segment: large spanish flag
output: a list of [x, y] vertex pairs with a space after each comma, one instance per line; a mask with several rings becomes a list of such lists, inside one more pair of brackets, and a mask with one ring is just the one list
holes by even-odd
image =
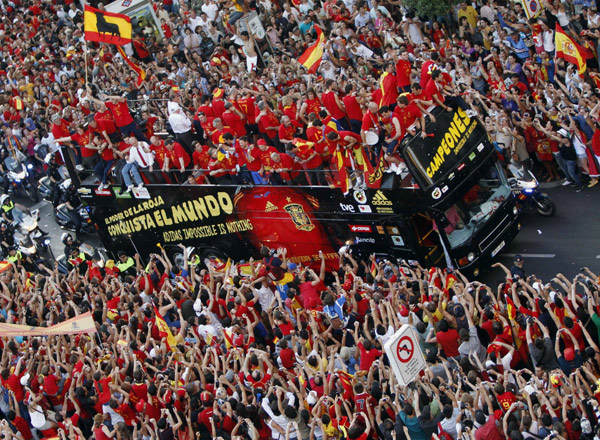
[[159, 330], [159, 334], [162, 339], [165, 336], [168, 348], [172, 351], [175, 351], [177, 343], [165, 320], [160, 314], [158, 308], [154, 305], [155, 319], [155, 324]]
[[578, 67], [578, 73], [581, 74], [586, 71], [586, 62], [583, 48], [582, 48], [566, 34], [558, 23], [556, 25], [555, 38], [556, 58], [562, 58]]
[[137, 65], [127, 56], [125, 52], [121, 46], [116, 46], [121, 56], [131, 69], [135, 71], [138, 76], [136, 83], [136, 85], [139, 89], [146, 77], [146, 73], [141, 67]]
[[323, 49], [325, 41], [325, 37], [322, 31], [319, 26], [315, 25], [315, 29], [317, 33], [317, 41], [312, 45], [299, 57], [298, 61], [307, 68], [309, 73], [315, 73], [317, 70], [321, 62], [324, 50]]
[[124, 45], [130, 43], [132, 39], [132, 27], [130, 19], [127, 15], [112, 13], [104, 11], [85, 5], [84, 14], [84, 22], [85, 40], [118, 45]]

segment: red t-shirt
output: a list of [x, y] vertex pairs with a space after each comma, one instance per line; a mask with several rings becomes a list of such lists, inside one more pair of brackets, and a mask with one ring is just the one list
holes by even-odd
[[400, 88], [405, 87], [411, 85], [411, 73], [412, 67], [411, 63], [407, 60], [399, 59], [396, 64], [396, 68], [397, 86]]
[[358, 347], [360, 354], [360, 362], [359, 369], [362, 371], [368, 371], [372, 365], [382, 354], [380, 350], [373, 348], [368, 351], [363, 346], [362, 342], [359, 342]]
[[334, 119], [342, 119], [346, 114], [337, 104], [335, 92], [329, 91], [322, 94], [321, 100], [324, 106]]
[[349, 119], [361, 121], [363, 117], [363, 113], [359, 103], [355, 97], [351, 95], [346, 95], [342, 100], [344, 103]]
[[170, 168], [175, 168], [179, 169], [181, 166], [180, 159], [183, 159], [184, 167], [187, 168], [191, 161], [190, 156], [178, 142], [174, 142], [172, 150], [166, 149], [166, 153], [169, 158], [169, 164]]
[[113, 133], [117, 130], [114, 119], [110, 111], [108, 110], [102, 112], [98, 112], [94, 115], [94, 119], [97, 121], [98, 127], [101, 131], [105, 131], [109, 135]]
[[450, 330], [444, 332], [438, 331], [436, 335], [436, 339], [443, 349], [444, 353], [447, 358], [452, 357], [456, 357], [460, 355], [458, 349], [459, 345], [459, 335], [457, 330], [453, 329], [448, 329]]
[[117, 127], [124, 127], [134, 122], [129, 110], [128, 106], [126, 102], [118, 102], [116, 105], [109, 101], [110, 102], [106, 102], [106, 106], [111, 112], [114, 118], [115, 123]]

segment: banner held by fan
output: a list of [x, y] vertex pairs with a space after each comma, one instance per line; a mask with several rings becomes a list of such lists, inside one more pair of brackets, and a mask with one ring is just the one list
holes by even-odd
[[66, 335], [75, 334], [89, 334], [98, 332], [94, 321], [91, 312], [88, 312], [49, 327], [40, 327], [16, 324], [0, 323], [0, 337], [14, 337], [19, 336], [23, 337], [38, 336]]

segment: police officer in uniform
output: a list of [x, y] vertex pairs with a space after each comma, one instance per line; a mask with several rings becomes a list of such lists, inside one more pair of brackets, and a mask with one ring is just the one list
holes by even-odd
[[49, 153], [46, 158], [45, 162], [46, 162], [48, 167], [46, 171], [47, 175], [51, 182], [51, 201], [55, 209], [60, 203], [60, 191], [59, 186], [62, 180], [59, 170], [60, 166], [57, 164], [56, 159], [54, 154]]
[[63, 233], [61, 237], [61, 240], [65, 247], [64, 248], [64, 252], [65, 256], [69, 256], [72, 247], [79, 249], [80, 245], [81, 247], [81, 242], [77, 241], [74, 241], [72, 235], [69, 233]]
[[82, 223], [78, 208], [80, 205], [80, 201], [78, 193], [76, 188], [70, 179], [67, 181], [65, 181], [66, 185], [64, 200], [70, 216], [75, 228], [75, 240], [80, 242], [80, 232], [81, 234]]
[[118, 251], [118, 258], [119, 262], [115, 265], [119, 269], [119, 273], [122, 279], [127, 276], [136, 276], [137, 271], [135, 260], [131, 257], [127, 256], [124, 251]]
[[6, 222], [2, 221], [0, 224], [0, 243], [4, 256], [8, 255], [9, 248], [15, 245], [14, 234], [14, 229]]
[[74, 268], [78, 268], [80, 274], [84, 276], [88, 268], [87, 261], [91, 261], [93, 259], [91, 257], [79, 249], [78, 247], [73, 246], [68, 248], [66, 253], [65, 251], [70, 271]]
[[[15, 214], [17, 214], [17, 211], [15, 211], [15, 204], [9, 196], [5, 194], [0, 198], [1, 208], [1, 213], [2, 217], [6, 222], [11, 223], [15, 220]], [[16, 220], [20, 222], [20, 219]]]

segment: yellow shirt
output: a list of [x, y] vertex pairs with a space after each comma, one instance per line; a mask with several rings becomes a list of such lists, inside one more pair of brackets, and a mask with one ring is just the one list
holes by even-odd
[[478, 14], [477, 12], [472, 6], [468, 5], [465, 10], [461, 9], [460, 8], [458, 14], [459, 22], [462, 17], [466, 17], [469, 24], [474, 28], [476, 27], [477, 23]]

